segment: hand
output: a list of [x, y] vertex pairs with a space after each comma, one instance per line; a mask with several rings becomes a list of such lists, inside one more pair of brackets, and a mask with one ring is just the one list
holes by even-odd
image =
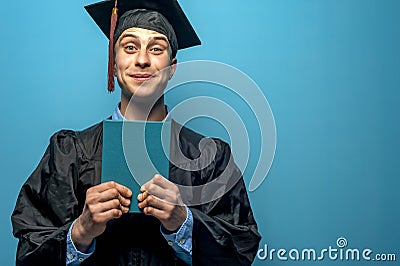
[[186, 218], [187, 214], [186, 208], [182, 203], [178, 187], [173, 183], [160, 175], [156, 174], [152, 179], [141, 187], [141, 192], [137, 197], [139, 202], [138, 205], [143, 210], [146, 215], [150, 215], [156, 217], [162, 224], [165, 229], [169, 231], [175, 231], [182, 225]]
[[86, 193], [86, 198], [84, 208], [82, 213], [78, 218], [73, 227], [71, 233], [71, 237], [77, 249], [83, 252], [87, 251], [94, 238], [101, 234], [105, 231], [106, 225], [109, 220], [121, 217], [123, 213], [127, 213], [129, 211], [130, 199], [133, 193], [128, 188], [112, 181], [111, 182], [103, 183], [88, 189]]

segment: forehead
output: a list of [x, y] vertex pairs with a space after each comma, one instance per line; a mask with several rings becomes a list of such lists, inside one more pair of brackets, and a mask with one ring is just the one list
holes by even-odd
[[120, 38], [131, 37], [146, 40], [153, 39], [157, 39], [164, 40], [169, 43], [168, 38], [163, 34], [155, 31], [142, 28], [133, 27], [127, 29], [121, 34]]

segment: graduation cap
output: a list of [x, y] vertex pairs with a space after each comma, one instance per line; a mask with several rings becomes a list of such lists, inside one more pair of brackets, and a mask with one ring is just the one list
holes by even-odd
[[[107, 0], [86, 6], [85, 7], [86, 10], [106, 36], [110, 39], [109, 46], [108, 82], [108, 89], [110, 92], [114, 90], [114, 78], [113, 74], [114, 56], [114, 38], [119, 36], [115, 36], [115, 29], [118, 21], [118, 17], [129, 11], [138, 9], [142, 10], [155, 11], [161, 14], [155, 21], [160, 24], [166, 24], [160, 28], [166, 28], [165, 32], [169, 32], [168, 27], [172, 26], [172, 34], [167, 34], [161, 30], [155, 30], [166, 35], [169, 38], [170, 44], [173, 38], [168, 36], [175, 36], [177, 44], [176, 49], [182, 49], [201, 44], [200, 40], [180, 6], [176, 0]], [[154, 29], [154, 21], [152, 19], [153, 27], [144, 27], [148, 29]], [[164, 23], [164, 17], [168, 21]]]

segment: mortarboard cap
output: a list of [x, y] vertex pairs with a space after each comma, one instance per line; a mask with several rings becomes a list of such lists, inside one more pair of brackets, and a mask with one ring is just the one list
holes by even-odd
[[[127, 11], [135, 9], [142, 9], [153, 10], [159, 12], [167, 19], [174, 29], [178, 42], [178, 49], [182, 49], [202, 44], [186, 16], [182, 10], [179, 4], [176, 0], [119, 0], [117, 5], [119, 18]], [[109, 38], [110, 28], [110, 19], [113, 7], [114, 7], [114, 0], [108, 0], [86, 6], [84, 7], [105, 35]]]
[[108, 70], [109, 74], [108, 85], [108, 90], [112, 91], [114, 87], [113, 66], [113, 59], [114, 33], [117, 22], [117, 18], [123, 15], [125, 12], [136, 9], [144, 9], [158, 12], [166, 18], [174, 30], [177, 39], [178, 49], [182, 49], [202, 44], [200, 40], [180, 6], [176, 0], [107, 0], [86, 6], [85, 7], [86, 10], [106, 36], [110, 39], [109, 52], [109, 65]]

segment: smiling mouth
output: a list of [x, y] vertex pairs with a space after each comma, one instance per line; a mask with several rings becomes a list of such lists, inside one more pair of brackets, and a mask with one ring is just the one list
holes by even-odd
[[155, 75], [145, 74], [134, 74], [129, 76], [133, 77], [132, 78], [139, 82], [144, 82], [149, 80], [155, 77], [153, 76]]

